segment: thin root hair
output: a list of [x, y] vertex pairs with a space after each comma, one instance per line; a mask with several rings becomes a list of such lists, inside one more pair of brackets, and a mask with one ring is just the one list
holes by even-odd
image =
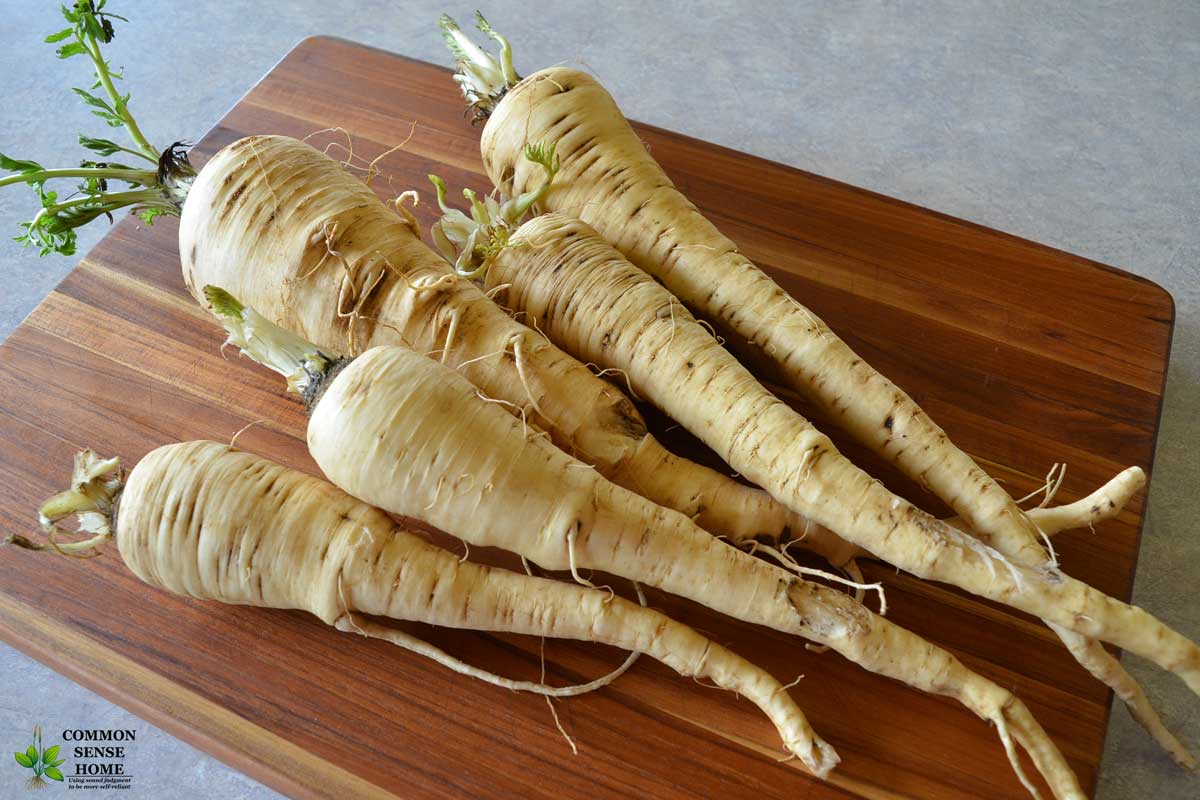
[[865, 583], [860, 580], [853, 580], [839, 576], [827, 571], [801, 565], [790, 555], [775, 548], [754, 540], [749, 540], [751, 555], [761, 551], [780, 563], [784, 568], [801, 576], [810, 576], [819, 577], [828, 581], [862, 591], [870, 590], [878, 593], [880, 603], [879, 616], [886, 616], [887, 610], [886, 593], [881, 582]]
[[614, 374], [619, 375], [624, 379], [628, 393], [634, 400], [641, 401], [642, 398], [638, 395], [632, 386], [631, 380], [627, 372], [621, 368], [615, 367], [600, 368], [599, 365], [592, 362], [588, 362], [584, 365], [593, 370], [596, 377], [604, 377], [609, 374]]
[[497, 398], [491, 398], [485, 395], [480, 391], [476, 390], [476, 396], [480, 399], [487, 402], [500, 404], [513, 409], [519, 413], [522, 423], [524, 437], [528, 439], [528, 422], [526, 412], [524, 408], [516, 404], [506, 400]]
[[252, 421], [241, 428], [231, 437], [228, 447], [229, 451], [234, 451], [236, 448], [236, 441], [246, 431], [255, 426], [262, 424], [266, 424], [269, 420], [264, 418]]
[[568, 552], [568, 560], [570, 573], [576, 582], [593, 589], [597, 588], [607, 590], [609, 595], [605, 602], [611, 602], [616, 592], [608, 585], [597, 587], [594, 583], [580, 575], [577, 568], [575, 553], [575, 546], [577, 531], [573, 529], [567, 533], [566, 540]]

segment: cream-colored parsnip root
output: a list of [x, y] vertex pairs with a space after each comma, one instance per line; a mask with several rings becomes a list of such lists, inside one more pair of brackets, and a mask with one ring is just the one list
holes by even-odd
[[454, 367], [490, 397], [505, 402], [533, 424], [549, 432], [556, 443], [618, 483], [695, 518], [707, 530], [737, 538], [789, 535], [796, 518], [766, 493], [668, 452], [646, 429], [643, 419], [623, 393], [535, 332], [513, 320], [467, 279], [458, 276], [422, 242], [415, 226], [336, 161], [303, 142], [280, 136], [251, 136], [221, 149], [195, 177], [181, 215], [179, 243], [186, 283], [198, 300], [205, 284], [222, 285], [276, 323], [333, 352], [353, 352], [379, 344], [404, 344]]
[[[462, 672], [510, 688], [558, 694], [551, 688], [487, 675], [398, 629], [366, 619], [365, 615], [466, 629], [509, 632], [598, 642], [649, 655], [688, 677], [705, 678], [754, 702], [776, 726], [787, 748], [822, 776], [838, 763], [837, 753], [814, 733], [802, 712], [775, 678], [718, 644], [662, 614], [600, 590], [470, 563], [397, 526], [389, 516], [319, 479], [216, 442], [198, 441], [163, 446], [149, 453], [123, 480], [117, 459], [104, 460], [87, 451], [78, 455], [71, 488], [49, 500], [42, 510], [42, 523], [52, 538], [48, 545], [13, 536], [13, 543], [38, 550], [88, 551], [112, 536], [126, 565], [146, 583], [198, 599], [309, 612], [338, 629], [381, 638], [430, 656]], [[61, 541], [58, 519], [78, 513], [92, 537], [72, 543]]]
[[[338, 163], [300, 141], [280, 136], [254, 136], [236, 141], [216, 154], [198, 173], [182, 143], [156, 148], [140, 129], [102, 51], [115, 34], [113, 15], [70, 3], [62, 8], [74, 53], [90, 63], [110, 107], [105, 120], [126, 130], [129, 145], [84, 136], [85, 164], [47, 170], [35, 161], [0, 157], [0, 186], [32, 186], [42, 207], [18, 239], [47, 253], [74, 254], [77, 228], [128, 207], [148, 222], [161, 215], [180, 216], [180, 252], [186, 283], [195, 290], [210, 282], [232, 287], [273, 319], [330, 349], [352, 352], [377, 343], [405, 343], [455, 366], [488, 393], [551, 434], [557, 442], [616, 481], [697, 519], [708, 530], [736, 537], [786, 535], [794, 523], [789, 513], [764, 493], [666, 452], [646, 431], [643, 420], [622, 394], [536, 335], [499, 312], [473, 285], [453, 274], [418, 239], [411, 219], [396, 213]], [[134, 166], [90, 162], [115, 155]], [[63, 190], [63, 181], [79, 182], [74, 192]]]
[[[980, 539], [1020, 564], [1056, 569], [1035, 525], [1004, 490], [936, 425], [904, 391], [872, 368], [811, 311], [800, 304], [740, 252], [673, 184], [654, 160], [606, 90], [590, 75], [575, 69], [551, 67], [520, 80], [514, 71], [510, 46], [484, 23], [479, 27], [503, 46], [500, 62], [470, 43], [452, 23], [443, 18], [443, 29], [460, 66], [457, 79], [478, 119], [487, 118], [480, 147], [488, 174], [501, 192], [511, 197], [527, 191], [541, 179], [538, 169], [522, 157], [527, 144], [535, 142], [556, 142], [562, 167], [556, 186], [541, 200], [544, 209], [572, 213], [590, 224], [633, 263], [656, 278], [693, 311], [735, 332], [774, 363], [793, 385], [846, 430], [946, 501]], [[1130, 710], [1181, 765], [1194, 766], [1194, 760], [1160, 723], [1133, 680], [1098, 644], [1052, 624], [1081, 664], [1129, 701]]]
[[[1138, 467], [1131, 467], [1122, 471], [1092, 493], [1072, 502], [1056, 506], [1040, 506], [1028, 509], [1026, 513], [1046, 536], [1054, 536], [1064, 531], [1094, 526], [1117, 516], [1145, 484], [1145, 472]], [[798, 545], [806, 545], [814, 539], [817, 545], [811, 550], [829, 559], [832, 565], [841, 566], [856, 558], [872, 558], [871, 554], [862, 548], [846, 541], [833, 532], [814, 522], [806, 520], [808, 526], [800, 530], [801, 539], [796, 540]], [[966, 533], [972, 533], [967, 523], [957, 516], [942, 521]]]
[[210, 287], [207, 294], [230, 333], [230, 340], [250, 356], [281, 373], [307, 399], [311, 414], [307, 437], [310, 452], [330, 480], [354, 496], [390, 512], [420, 518], [475, 545], [500, 547], [552, 570], [599, 570], [664, 589], [741, 620], [762, 624], [827, 645], [870, 670], [959, 701], [998, 727], [1016, 767], [1011, 740], [1022, 743], [1058, 797], [1081, 797], [1077, 782], [1058, 750], [1022, 704], [1010, 692], [972, 672], [950, 654], [878, 616], [847, 595], [801, 579], [714, 538], [684, 516], [615, 485], [479, 395], [479, 390], [455, 371], [402, 347], [374, 347], [349, 362], [333, 360], [314, 346], [280, 330], [226, 294]]
[[[144, 160], [139, 168], [98, 165], [46, 170], [33, 162], [0, 158], [0, 169], [17, 171], [0, 177], [0, 186], [23, 184], [39, 187], [61, 179], [86, 181], [79, 191], [58, 203], [54, 194], [39, 193], [43, 207], [21, 239], [47, 252], [74, 253], [76, 228], [130, 205], [147, 220], [159, 215], [180, 215], [180, 252], [186, 284], [195, 289], [211, 281], [231, 286], [282, 325], [293, 327], [329, 349], [352, 352], [372, 344], [404, 342], [460, 369], [487, 392], [553, 435], [555, 441], [621, 483], [696, 518], [708, 530], [735, 537], [786, 536], [795, 524], [791, 514], [764, 493], [666, 451], [645, 429], [644, 421], [621, 392], [495, 308], [478, 289], [446, 268], [419, 240], [410, 217], [398, 213], [337, 162], [300, 141], [280, 136], [253, 136], [235, 142], [216, 154], [198, 173], [179, 142], [159, 151], [143, 137], [123, 100], [113, 99], [136, 146], [128, 150], [106, 140], [84, 139], [85, 145], [110, 156], [114, 149]], [[99, 30], [94, 12], [82, 11], [84, 28]], [[108, 191], [106, 181], [140, 187], [129, 191]], [[91, 40], [89, 47], [99, 60], [100, 42]]]
[[804, 417], [765, 389], [666, 289], [629, 262], [582, 221], [560, 213], [548, 213], [522, 224], [490, 262], [486, 281], [504, 289], [500, 300], [523, 312], [563, 348], [593, 362], [625, 371], [636, 390], [715, 450], [727, 463], [790, 507], [891, 564], [922, 577], [948, 582], [979, 595], [1037, 614], [1065, 631], [1083, 633], [1125, 647], [1175, 672], [1194, 688], [1200, 688], [1200, 648], [1145, 612], [1108, 597], [1046, 565], [1024, 566], [923, 512], [892, 493], [839, 453], [833, 443]]
[[[677, 300], [597, 239], [594, 230], [585, 224], [571, 225], [571, 216], [553, 214], [522, 227], [519, 220], [551, 189], [561, 165], [553, 146], [531, 145], [525, 157], [545, 170], [544, 184], [513, 200], [481, 199], [471, 190], [463, 190], [471, 205], [469, 215], [447, 204], [447, 186], [437, 175], [430, 175], [443, 214], [430, 232], [440, 253], [458, 272], [480, 281], [489, 296], [516, 317], [524, 318], [569, 353], [629, 379], [625, 364], [638, 348], [636, 334], [625, 327], [628, 323], [645, 326], [646, 319], [620, 319], [619, 302], [630, 312], [647, 311], [637, 301], [648, 293], [650, 305], [662, 305], [653, 313], [674, 323]], [[1056, 465], [1047, 479], [1044, 504], [1028, 512], [1047, 536], [1068, 528], [1088, 526], [1119, 513], [1144, 483], [1144, 472], [1135, 466], [1122, 472], [1088, 497], [1062, 507], [1045, 508], [1059, 488], [1052, 477], [1061, 465]], [[804, 514], [794, 514], [796, 522], [784, 532], [793, 538], [768, 539], [786, 564], [788, 546], [798, 545], [841, 567], [860, 556], [873, 555]], [[691, 401], [686, 396], [668, 390], [660, 379], [657, 405], [667, 413]], [[728, 536], [729, 540], [754, 548], [765, 543], [762, 536]], [[577, 253], [596, 243], [603, 258], [580, 261]], [[657, 351], [647, 354], [642, 367], [649, 371], [661, 356]], [[956, 517], [946, 521], [960, 530], [971, 531], [966, 521]], [[729, 361], [728, 355], [720, 351], [721, 365]], [[768, 386], [776, 396], [787, 390]], [[685, 323], [693, 323], [691, 316], [680, 316]], [[664, 363], [671, 363], [665, 352], [661, 354]], [[623, 296], [629, 290], [634, 299]]]

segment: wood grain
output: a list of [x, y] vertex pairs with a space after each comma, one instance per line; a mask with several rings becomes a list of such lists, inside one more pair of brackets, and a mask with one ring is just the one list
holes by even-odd
[[[739, 624], [658, 592], [650, 601], [787, 679], [806, 675], [793, 692], [817, 728], [839, 748], [845, 762], [831, 783], [815, 782], [792, 762], [780, 762], [775, 732], [750, 704], [682, 679], [646, 659], [610, 688], [561, 705], [562, 720], [582, 749], [575, 758], [555, 730], [543, 701], [468, 681], [385, 644], [339, 634], [306, 615], [192, 602], [141, 585], [115, 557], [55, 563], [27, 552], [4, 551], [0, 585], [0, 638], [293, 797], [520, 797], [1023, 798], [992, 730], [956, 705], [908, 690], [775, 632]], [[1150, 469], [1173, 321], [1173, 302], [1161, 288], [1118, 270], [841, 184], [647, 126], [638, 129], [669, 175], [755, 259], [926, 407], [957, 441], [1018, 495], [1032, 489], [1055, 460], [1071, 464], [1061, 499], [1075, 499], [1131, 463]], [[72, 453], [85, 445], [133, 462], [161, 443], [196, 438], [226, 439], [252, 421], [238, 445], [310, 472], [300, 407], [281, 396], [275, 376], [217, 351], [222, 336], [184, 291], [171, 220], [147, 229], [129, 219], [117, 225], [0, 349], [0, 529], [17, 532], [33, 525], [36, 504], [66, 480]], [[197, 162], [246, 133], [305, 135], [333, 126], [344, 127], [362, 164], [413, 134], [405, 147], [385, 159], [373, 186], [386, 197], [424, 184], [435, 168], [453, 184], [484, 186], [476, 132], [465, 123], [454, 88], [440, 68], [333, 39], [314, 38], [297, 45], [196, 147]], [[890, 585], [891, 618], [959, 654], [969, 666], [1018, 691], [1059, 744], [1087, 786], [1094, 783], [1107, 721], [1108, 699], [1037, 622], [947, 589], [874, 568]], [[1117, 520], [1055, 540], [1069, 572], [1120, 598], [1129, 597], [1144, 503], [1138, 497]], [[457, 655], [512, 677], [538, 674], [537, 640], [418, 628], [418, 632]], [[555, 642], [545, 645], [551, 681], [573, 681], [605, 672], [621, 655], [598, 646]], [[933, 511], [937, 503], [868, 454], [835, 436], [840, 446], [897, 490]], [[326, 131], [311, 141], [337, 155], [344, 135]], [[676, 432], [667, 440], [697, 456], [701, 449]]]

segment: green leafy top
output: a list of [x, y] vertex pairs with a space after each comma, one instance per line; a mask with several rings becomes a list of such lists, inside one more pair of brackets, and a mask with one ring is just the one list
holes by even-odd
[[[59, 45], [55, 50], [60, 60], [83, 56], [90, 62], [95, 81], [88, 89], [74, 88], [74, 92], [111, 128], [124, 128], [132, 143], [129, 148], [109, 139], [81, 135], [78, 143], [92, 154], [76, 167], [47, 168], [35, 161], [12, 158], [0, 153], [0, 169], [10, 174], [0, 176], [0, 186], [22, 183], [32, 187], [42, 207], [33, 220], [21, 223], [24, 232], [15, 239], [27, 246], [38, 247], [42, 256], [52, 252], [69, 255], [76, 251], [76, 229], [101, 216], [111, 219], [116, 210], [130, 206], [147, 224], [160, 215], [177, 214], [196, 173], [177, 143], [161, 152], [149, 143], [129, 110], [130, 94], [120, 94], [114, 83], [124, 77], [104, 58], [100, 45], [110, 43], [115, 35], [113, 20], [126, 21], [124, 17], [106, 11], [107, 0], [79, 0], [72, 5], [60, 9], [68, 26], [45, 38], [45, 42]], [[74, 192], [64, 197], [45, 186], [50, 180], [78, 179]], [[132, 166], [108, 159], [120, 155], [132, 157], [139, 166]], [[109, 181], [128, 184], [128, 191], [110, 191]]]
[[126, 127], [137, 148], [128, 152], [156, 161], [159, 153], [145, 138], [128, 111], [129, 94], [122, 95], [116, 91], [113, 81], [123, 79], [121, 73], [114, 71], [100, 51], [100, 44], [110, 44], [115, 34], [112, 20], [128, 21], [123, 17], [103, 10], [108, 0], [80, 0], [72, 7], [62, 6], [61, 11], [69, 26], [45, 38], [46, 43], [66, 42], [55, 50], [60, 60], [85, 55], [92, 61], [96, 79], [90, 90], [103, 88], [107, 99], [97, 96], [90, 91], [78, 88], [72, 89], [111, 127]]
[[512, 49], [507, 39], [494, 30], [480, 12], [475, 11], [475, 20], [477, 29], [498, 44], [500, 51], [498, 59], [473, 42], [460, 28], [454, 18], [444, 14], [439, 18], [439, 27], [446, 45], [456, 60], [456, 72], [453, 77], [460, 87], [476, 122], [486, 119], [507, 91], [521, 81], [513, 66]]
[[562, 165], [553, 144], [538, 143], [526, 145], [525, 158], [545, 171], [545, 182], [538, 188], [502, 202], [489, 195], [481, 199], [470, 188], [464, 188], [462, 194], [469, 204], [470, 215], [447, 205], [445, 182], [435, 174], [428, 176], [437, 193], [437, 202], [444, 215], [432, 227], [431, 234], [438, 251], [459, 274], [472, 279], [481, 278], [501, 250], [508, 246], [509, 238], [527, 214], [549, 189]]

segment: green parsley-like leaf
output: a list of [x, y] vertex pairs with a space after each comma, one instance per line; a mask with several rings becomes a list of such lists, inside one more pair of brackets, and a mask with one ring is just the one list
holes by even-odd
[[55, 50], [59, 59], [66, 59], [78, 55], [86, 54], [87, 50], [84, 44], [78, 41], [74, 41], [63, 45]]
[[36, 227], [32, 222], [20, 223], [26, 232], [12, 239], [24, 246], [33, 246], [37, 247], [41, 256], [45, 256], [52, 253], [68, 256], [75, 254], [77, 243], [77, 236], [73, 230], [69, 228], [64, 229], [61, 223], [55, 218], [48, 218]]
[[83, 99], [86, 104], [111, 114], [115, 114], [114, 110], [105, 100], [90, 93], [82, 89], [74, 88], [73, 90], [77, 95]]
[[80, 145], [100, 155], [107, 156], [123, 151], [122, 147], [116, 143], [110, 140], [80, 135], [79, 140]]
[[166, 214], [165, 210], [158, 208], [145, 208], [136, 212], [138, 217], [147, 225], [152, 225], [155, 219]]
[[44, 167], [35, 161], [14, 159], [0, 153], [0, 169], [10, 172], [17, 172], [21, 173], [38, 172], [42, 171]]
[[[104, 120], [111, 127], [122, 127], [124, 122], [116, 110], [101, 98], [79, 88], [74, 88], [73, 90], [88, 105], [95, 109], [92, 113]], [[117, 101], [123, 104], [127, 98], [121, 98]]]

